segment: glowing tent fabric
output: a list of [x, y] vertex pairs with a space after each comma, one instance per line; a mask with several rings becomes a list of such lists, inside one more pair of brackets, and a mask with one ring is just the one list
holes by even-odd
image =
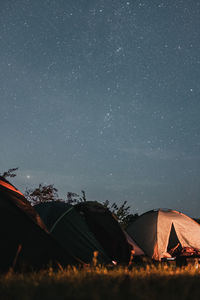
[[50, 261], [54, 262], [56, 261], [66, 265], [75, 262], [75, 259], [66, 252], [62, 248], [49, 234], [44, 224], [36, 212], [20, 191], [19, 191], [7, 181], [3, 178], [0, 178], [0, 235], [1, 239], [0, 248], [0, 270], [6, 270], [11, 267], [19, 268], [23, 266], [29, 266], [35, 268], [41, 268], [47, 265]]
[[198, 250], [200, 249], [200, 225], [193, 220], [187, 216], [179, 212], [172, 210], [164, 210], [160, 209], [155, 211], [150, 211], [140, 216], [138, 219], [128, 226], [127, 231], [131, 237], [139, 246], [143, 250], [145, 254], [152, 258], [156, 260], [160, 260], [163, 256], [179, 243], [182, 248], [187, 247], [191, 247]]

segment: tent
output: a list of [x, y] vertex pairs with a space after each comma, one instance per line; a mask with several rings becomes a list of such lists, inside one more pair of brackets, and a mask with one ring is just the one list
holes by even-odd
[[68, 264], [75, 263], [75, 259], [60, 246], [53, 237], [51, 237], [41, 219], [34, 209], [19, 190], [18, 190], [6, 180], [0, 176], [0, 234], [1, 238], [0, 249], [0, 270], [5, 271], [12, 267], [19, 268], [26, 265], [35, 268], [41, 268], [45, 266], [50, 262], [59, 262], [62, 264]]
[[123, 263], [128, 264], [130, 257], [130, 252], [131, 248], [129, 242], [128, 242], [125, 234], [117, 220], [107, 207], [105, 207], [101, 204], [95, 201], [86, 201], [75, 205], [75, 209], [84, 217], [87, 224], [90, 230], [94, 235], [108, 255], [112, 260], [119, 263]]
[[131, 237], [144, 252], [148, 256], [155, 260], [159, 260], [167, 254], [171, 249], [175, 247], [179, 244], [182, 248], [187, 247], [191, 247], [197, 250], [200, 250], [200, 225], [193, 220], [187, 216], [179, 212], [172, 210], [168, 209], [168, 210], [159, 209], [157, 210], [153, 210], [145, 213], [138, 218], [132, 223], [128, 226], [127, 231]]
[[40, 203], [35, 205], [34, 208], [36, 210], [40, 217], [43, 221], [48, 230], [51, 231], [52, 228], [55, 223], [66, 211], [72, 207], [73, 206], [69, 204], [64, 202], [58, 201], [54, 201], [50, 202], [46, 202]]
[[91, 263], [94, 255], [95, 250], [99, 252], [98, 259], [99, 263], [107, 263], [112, 262], [108, 256], [101, 245], [97, 240], [86, 224], [84, 216], [79, 213], [74, 206], [72, 206], [66, 203], [55, 201], [57, 202], [51, 202], [41, 203], [34, 206], [34, 207], [43, 220], [45, 224], [51, 233], [58, 242], [74, 256], [79, 260], [85, 263]]
[[134, 252], [133, 251], [134, 255], [135, 256], [141, 256], [145, 255], [144, 251], [142, 250], [130, 236], [125, 230], [124, 232], [126, 237], [129, 244]]

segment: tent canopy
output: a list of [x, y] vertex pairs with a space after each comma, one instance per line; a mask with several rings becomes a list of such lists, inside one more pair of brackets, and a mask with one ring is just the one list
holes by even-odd
[[57, 241], [74, 256], [79, 260], [85, 263], [91, 263], [95, 250], [99, 252], [98, 259], [100, 263], [107, 263], [111, 261], [101, 245], [97, 240], [94, 235], [90, 230], [84, 218], [75, 208], [76, 207], [60, 202], [50, 202], [52, 203], [45, 202], [47, 203], [42, 203], [35, 206], [36, 211], [38, 212], [48, 228]]
[[72, 206], [65, 203], [56, 202], [46, 203], [42, 203], [35, 206], [35, 208], [43, 220], [46, 226], [57, 240], [74, 255], [86, 263], [91, 262], [94, 251], [98, 251], [100, 260], [102, 262], [106, 262], [115, 261], [119, 263], [129, 263], [131, 247], [124, 232], [121, 228], [118, 222], [110, 211], [101, 204], [94, 201], [86, 201]]
[[169, 251], [179, 243], [183, 247], [191, 247], [198, 250], [200, 249], [200, 225], [193, 220], [187, 216], [179, 212], [172, 210], [167, 210], [160, 209], [156, 210], [153, 210], [143, 214], [131, 224], [128, 226], [127, 231], [130, 236], [139, 246], [143, 250], [145, 254], [152, 258], [156, 260], [161, 260], [165, 253]]

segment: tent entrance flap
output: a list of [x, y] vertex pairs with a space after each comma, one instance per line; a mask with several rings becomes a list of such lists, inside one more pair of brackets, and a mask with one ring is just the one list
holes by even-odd
[[170, 233], [169, 240], [167, 250], [168, 253], [170, 250], [178, 245], [179, 242], [180, 244], [180, 242], [177, 236], [173, 223], [172, 224]]

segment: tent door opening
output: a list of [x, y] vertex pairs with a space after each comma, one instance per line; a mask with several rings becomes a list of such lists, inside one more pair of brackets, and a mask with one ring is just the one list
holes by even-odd
[[167, 252], [171, 252], [169, 251], [174, 248], [179, 244], [180, 244], [180, 242], [177, 236], [173, 223], [172, 224], [170, 233], [169, 240], [167, 250]]

